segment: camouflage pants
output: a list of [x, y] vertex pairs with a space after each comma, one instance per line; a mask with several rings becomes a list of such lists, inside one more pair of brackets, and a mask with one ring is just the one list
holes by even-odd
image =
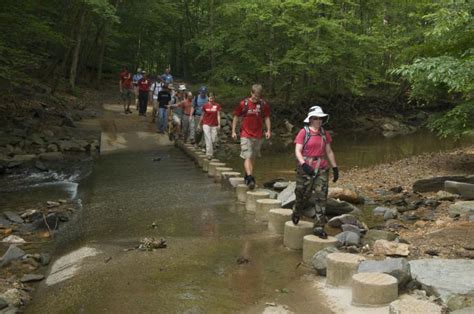
[[295, 191], [296, 199], [294, 207], [294, 211], [302, 216], [306, 216], [315, 219], [315, 226], [322, 226], [327, 222], [326, 213], [326, 207], [328, 191], [328, 170], [319, 170], [319, 171], [316, 177], [312, 177], [304, 173], [304, 172], [300, 166], [297, 167], [296, 182], [296, 187]]

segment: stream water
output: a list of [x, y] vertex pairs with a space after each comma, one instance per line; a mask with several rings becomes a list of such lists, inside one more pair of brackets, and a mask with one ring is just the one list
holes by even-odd
[[[140, 145], [140, 150], [125, 150], [101, 156], [93, 162], [91, 175], [79, 182], [71, 175], [54, 180], [37, 180], [31, 177], [28, 189], [20, 187], [23, 180], [0, 191], [0, 208], [25, 208], [39, 202], [59, 198], [77, 199], [82, 209], [57, 238], [55, 255], [60, 256], [73, 252], [78, 253], [58, 270], [58, 280], [38, 284], [33, 303], [26, 308], [26, 313], [61, 313], [68, 312], [91, 313], [203, 313], [260, 312], [267, 302], [274, 302], [288, 295], [286, 302], [290, 309], [310, 312], [327, 313], [331, 312], [317, 290], [304, 290], [309, 284], [301, 281], [306, 269], [298, 266], [301, 259], [300, 253], [285, 249], [280, 238], [266, 233], [266, 225], [257, 223], [236, 201], [233, 192], [223, 191], [182, 153], [171, 145]], [[354, 135], [337, 135], [333, 146], [341, 169], [368, 166], [424, 152], [448, 149], [463, 144], [441, 141], [426, 132], [399, 138], [389, 139]], [[293, 178], [293, 152], [289, 149], [277, 153], [265, 152], [256, 169], [257, 179], [264, 180], [279, 177]], [[152, 252], [132, 250], [143, 237], [165, 238], [169, 247]], [[235, 169], [241, 169], [241, 160], [237, 157], [229, 162]], [[240, 264], [236, 261], [241, 256], [248, 259], [250, 263]], [[77, 250], [86, 248], [92, 254], [82, 255]], [[60, 273], [65, 268], [72, 272], [67, 276]]]

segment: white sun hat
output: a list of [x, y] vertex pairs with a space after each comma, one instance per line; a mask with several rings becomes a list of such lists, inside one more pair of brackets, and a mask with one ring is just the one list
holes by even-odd
[[311, 107], [305, 120], [304, 119], [304, 123], [309, 123], [310, 117], [314, 117], [312, 116], [319, 117], [326, 117], [329, 115], [325, 113], [324, 113], [321, 107], [317, 106], [312, 106], [314, 107]]
[[180, 84], [178, 88], [178, 90], [183, 91], [187, 90], [186, 89], [186, 88], [185, 84]]

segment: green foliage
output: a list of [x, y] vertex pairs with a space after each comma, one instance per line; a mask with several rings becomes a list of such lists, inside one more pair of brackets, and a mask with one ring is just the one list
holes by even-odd
[[473, 100], [457, 105], [456, 107], [444, 114], [439, 115], [432, 118], [428, 125], [431, 130], [437, 133], [440, 137], [447, 138], [459, 139], [463, 135], [468, 134], [472, 134], [474, 131], [474, 102]]

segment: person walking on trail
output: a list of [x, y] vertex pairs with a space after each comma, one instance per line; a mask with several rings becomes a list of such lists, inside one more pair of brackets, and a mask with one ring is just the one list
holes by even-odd
[[151, 84], [150, 89], [150, 93], [149, 97], [152, 101], [153, 106], [152, 113], [152, 123], [155, 123], [158, 110], [158, 94], [162, 89], [162, 84], [159, 79], [157, 79]]
[[135, 101], [136, 109], [139, 110], [139, 96], [138, 81], [143, 77], [142, 72], [142, 71], [139, 67], [137, 70], [137, 73], [133, 75], [132, 79], [133, 87], [134, 87]]
[[130, 72], [129, 72], [127, 67], [124, 67], [120, 73], [120, 77], [119, 86], [121, 97], [123, 103], [124, 111], [125, 114], [132, 113], [130, 109], [133, 94], [132, 77]]
[[326, 212], [326, 206], [328, 190], [328, 180], [329, 168], [328, 161], [332, 168], [333, 172], [333, 182], [337, 181], [339, 177], [339, 173], [334, 154], [331, 147], [332, 139], [330, 134], [323, 129], [323, 121], [328, 119], [329, 116], [318, 106], [312, 106], [304, 122], [306, 125], [298, 133], [294, 141], [295, 145], [295, 155], [297, 159], [296, 182], [296, 187], [295, 191], [296, 199], [292, 215], [292, 222], [297, 225], [306, 208], [314, 208], [309, 217], [315, 219], [313, 233], [317, 236], [324, 239], [328, 237], [324, 230], [324, 226], [327, 221]]
[[253, 173], [256, 157], [260, 157], [260, 152], [263, 134], [263, 119], [266, 127], [265, 136], [266, 140], [270, 139], [271, 135], [270, 108], [267, 102], [261, 98], [263, 87], [259, 84], [254, 84], [251, 89], [251, 96], [242, 100], [233, 112], [232, 133], [232, 137], [235, 141], [237, 138], [236, 130], [238, 119], [241, 118], [240, 133], [241, 156], [244, 160], [245, 178], [245, 183], [250, 189], [254, 189], [256, 182]]
[[149, 93], [151, 82], [147, 75], [145, 71], [142, 71], [142, 78], [138, 81], [139, 101], [139, 116], [146, 116], [147, 107], [149, 98]]
[[169, 67], [165, 69], [165, 73], [160, 76], [160, 77], [162, 81], [165, 85], [168, 85], [173, 83], [173, 77], [170, 73], [170, 67]]
[[215, 98], [212, 92], [209, 96], [209, 102], [204, 105], [202, 109], [203, 113], [199, 122], [199, 128], [202, 124], [206, 148], [206, 157], [210, 160], [212, 159], [214, 152], [214, 146], [217, 140], [217, 136], [221, 126], [221, 117], [220, 119], [221, 106], [215, 102]]
[[[188, 141], [190, 130], [191, 122], [193, 118], [193, 105], [192, 107], [193, 96], [192, 92], [185, 92], [185, 96], [183, 100], [182, 100], [177, 104], [172, 106], [178, 109], [181, 109], [182, 113], [182, 117], [180, 122], [181, 128], [181, 136], [184, 142]], [[180, 89], [182, 89], [182, 86], [180, 86]]]
[[164, 133], [168, 126], [167, 113], [168, 107], [172, 97], [171, 98], [171, 94], [170, 90], [174, 87], [171, 84], [169, 85], [164, 85], [162, 90], [159, 92], [157, 97], [159, 108], [158, 115], [158, 119], [156, 120], [157, 132], [160, 133]]
[[202, 136], [202, 132], [198, 128], [202, 113], [202, 109], [205, 104], [209, 101], [207, 94], [207, 86], [201, 86], [199, 90], [199, 94], [194, 98], [193, 103], [193, 118], [191, 128], [190, 140], [192, 144], [196, 144], [197, 146], [201, 146]]

